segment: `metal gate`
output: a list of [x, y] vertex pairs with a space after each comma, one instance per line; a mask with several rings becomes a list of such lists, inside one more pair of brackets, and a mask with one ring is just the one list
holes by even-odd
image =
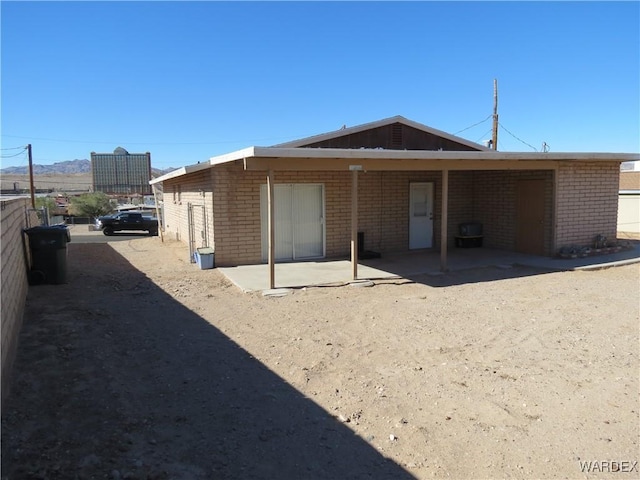
[[35, 209], [31, 208], [27, 208], [25, 213], [26, 215], [26, 224], [27, 228], [40, 225], [45, 226], [49, 226], [49, 213], [46, 207], [45, 207]]
[[200, 239], [200, 243], [199, 247], [207, 247], [209, 246], [206, 210], [204, 205], [195, 205], [189, 202], [187, 206], [188, 220], [188, 235], [189, 255], [190, 263], [196, 263], [195, 254], [197, 248], [198, 236]]

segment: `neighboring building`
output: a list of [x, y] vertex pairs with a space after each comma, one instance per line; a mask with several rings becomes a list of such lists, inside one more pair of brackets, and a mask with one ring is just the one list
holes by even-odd
[[151, 168], [150, 153], [131, 154], [123, 148], [117, 147], [112, 154], [91, 152], [91, 159], [92, 175], [94, 191], [101, 192], [111, 195], [121, 195], [125, 196], [136, 195], [148, 195], [152, 193], [150, 184], [151, 176]]
[[640, 161], [631, 161], [629, 162], [623, 162], [621, 165], [621, 170], [622, 172], [626, 172], [631, 171], [640, 172]]
[[618, 221], [618, 231], [622, 234], [632, 234], [636, 239], [640, 233], [640, 170], [629, 169], [621, 171], [620, 175], [619, 194]]
[[[187, 166], [152, 180], [151, 184], [162, 183], [164, 190], [164, 227], [166, 235], [188, 243], [191, 251], [198, 246], [213, 246], [218, 267], [267, 262], [269, 235], [275, 235], [274, 257], [278, 261], [296, 261], [327, 258], [346, 258], [357, 248], [384, 254], [426, 249], [440, 251], [445, 265], [447, 249], [455, 246], [461, 223], [478, 222], [483, 226], [484, 246], [552, 257], [564, 245], [590, 245], [596, 235], [616, 238], [620, 163], [640, 159], [640, 154], [600, 153], [539, 153], [499, 152], [399, 116], [271, 147], [252, 147], [211, 158], [209, 162]], [[267, 201], [269, 184], [273, 185], [272, 222]], [[363, 244], [355, 247], [354, 233], [363, 236]]]

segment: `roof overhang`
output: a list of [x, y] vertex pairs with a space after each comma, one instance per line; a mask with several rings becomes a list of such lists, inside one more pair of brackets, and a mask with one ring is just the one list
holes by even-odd
[[213, 165], [219, 161], [242, 160], [246, 170], [302, 171], [336, 171], [354, 169], [370, 171], [419, 170], [473, 170], [552, 169], [557, 168], [559, 162], [621, 162], [640, 158], [639, 154], [599, 153], [544, 153], [481, 151], [432, 151], [410, 150], [353, 149], [285, 148], [269, 147], [253, 147], [239, 152], [234, 156], [215, 157], [211, 159]]
[[151, 185], [164, 182], [163, 181], [182, 176], [210, 168], [211, 166], [210, 162], [204, 162], [179, 168], [157, 178], [150, 180], [149, 183]]
[[337, 171], [354, 170], [373, 171], [430, 170], [543, 170], [556, 169], [561, 162], [595, 162], [599, 163], [636, 161], [640, 160], [640, 153], [618, 153], [558, 152], [559, 153], [482, 151], [435, 151], [413, 150], [357, 149], [312, 148], [290, 147], [259, 147], [255, 146], [211, 158], [208, 162], [184, 167], [152, 180], [151, 184], [157, 183], [215, 166], [237, 161], [242, 161], [245, 170], [260, 171]]

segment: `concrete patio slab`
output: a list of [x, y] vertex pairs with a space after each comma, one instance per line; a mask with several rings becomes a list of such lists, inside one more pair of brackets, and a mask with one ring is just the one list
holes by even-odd
[[[640, 262], [640, 242], [633, 242], [633, 249], [612, 254], [572, 259], [564, 259], [536, 256], [507, 251], [484, 248], [455, 249], [450, 251], [447, 264], [449, 272], [478, 268], [495, 267], [504, 269], [518, 265], [552, 271], [606, 268], [614, 266]], [[346, 260], [279, 263], [275, 265], [275, 288], [296, 288], [335, 285], [346, 285], [353, 282], [350, 261]], [[440, 270], [440, 253], [425, 251], [387, 256], [369, 260], [361, 260], [358, 265], [358, 280], [376, 281], [415, 277], [421, 275], [437, 276], [443, 274]], [[264, 291], [269, 289], [269, 273], [267, 264], [218, 268], [229, 280], [245, 292]]]
[[[345, 259], [335, 261], [321, 261], [280, 263], [275, 265], [276, 288], [297, 288], [313, 286], [349, 284], [352, 280], [351, 271], [351, 263]], [[247, 292], [269, 290], [269, 273], [267, 264], [265, 264], [218, 268], [227, 278], [244, 291]], [[360, 279], [380, 279], [398, 277], [393, 273], [360, 264], [358, 270]]]

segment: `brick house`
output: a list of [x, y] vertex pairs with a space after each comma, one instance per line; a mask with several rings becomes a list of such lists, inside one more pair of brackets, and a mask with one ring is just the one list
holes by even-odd
[[[214, 247], [216, 266], [229, 266], [267, 262], [304, 260], [353, 257], [357, 248], [388, 254], [431, 249], [440, 253], [445, 267], [447, 249], [454, 247], [460, 223], [481, 222], [484, 246], [552, 257], [563, 244], [589, 245], [596, 234], [615, 239], [620, 162], [640, 159], [639, 154], [582, 153], [530, 153], [500, 152], [398, 116], [270, 147], [252, 147], [211, 158], [209, 162], [184, 167], [149, 182], [164, 184], [164, 235], [189, 243], [191, 251], [200, 246]], [[361, 245], [355, 245], [358, 232]]]

